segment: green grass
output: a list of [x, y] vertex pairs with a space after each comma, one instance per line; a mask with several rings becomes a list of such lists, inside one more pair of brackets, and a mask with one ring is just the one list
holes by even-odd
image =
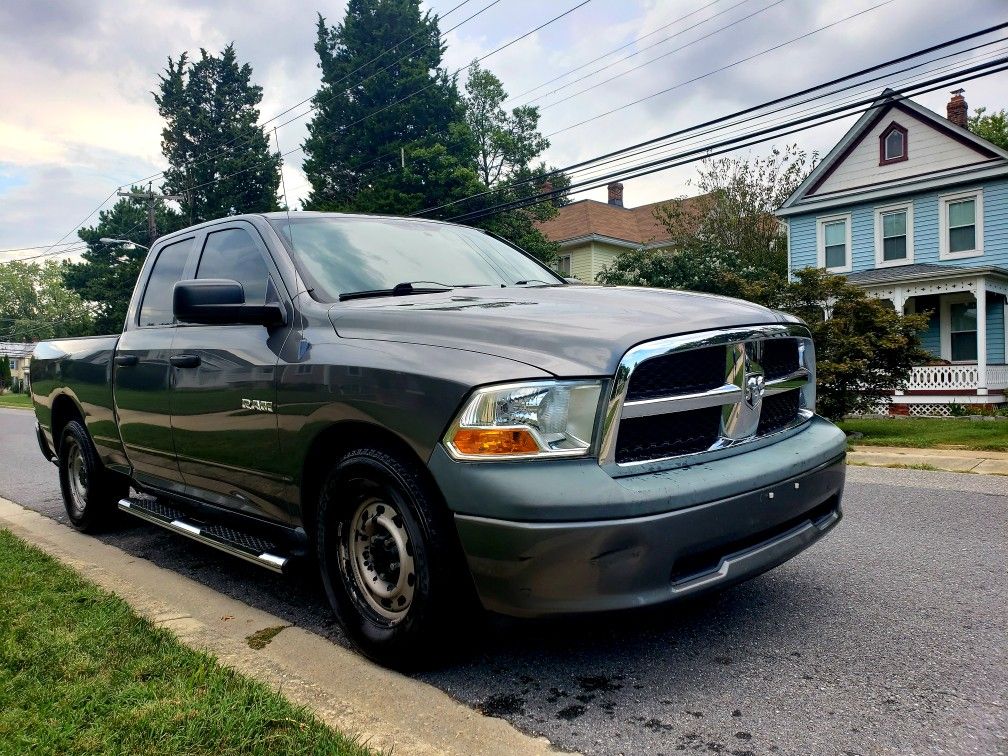
[[295, 706], [271, 689], [220, 665], [212, 656], [183, 647], [172, 634], [135, 615], [125, 602], [79, 577], [76, 573], [5, 531], [0, 531], [0, 751], [7, 753], [76, 754], [348, 754], [363, 756], [371, 752], [320, 722], [307, 710]]
[[32, 405], [30, 394], [2, 394], [0, 397], [0, 408], [10, 407], [31, 409]]
[[896, 446], [920, 448], [953, 448], [986, 451], [1008, 451], [1008, 421], [978, 420], [955, 418], [922, 418], [902, 419], [868, 418], [845, 420], [839, 424], [845, 433], [861, 432], [864, 437], [850, 441], [854, 446]]

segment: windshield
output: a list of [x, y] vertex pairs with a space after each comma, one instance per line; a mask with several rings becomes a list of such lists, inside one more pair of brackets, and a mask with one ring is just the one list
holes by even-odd
[[392, 289], [399, 284], [414, 282], [420, 288], [454, 286], [536, 284], [561, 285], [564, 281], [544, 266], [512, 247], [479, 230], [458, 226], [404, 219], [352, 217], [308, 217], [274, 218], [270, 221], [277, 233], [289, 243], [300, 271], [319, 300], [337, 302], [341, 294]]

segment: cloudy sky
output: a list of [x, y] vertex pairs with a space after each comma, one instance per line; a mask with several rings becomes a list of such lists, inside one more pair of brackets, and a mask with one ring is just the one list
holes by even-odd
[[[265, 94], [261, 109], [264, 120], [314, 93], [319, 80], [314, 49], [316, 11], [335, 24], [342, 16], [346, 2], [284, 3], [262, 0], [170, 0], [121, 2], [5, 0], [0, 7], [0, 249], [52, 244], [73, 230], [116, 187], [164, 169], [159, 140], [161, 125], [151, 94], [167, 56], [204, 47], [216, 51], [233, 40], [241, 59], [250, 61]], [[509, 103], [514, 106], [534, 99], [542, 108], [542, 131], [552, 135], [548, 162], [561, 166], [767, 100], [913, 50], [1008, 19], [1006, 0], [618, 0], [591, 0], [570, 15], [484, 61], [516, 96], [616, 48], [631, 43], [607, 58]], [[489, 9], [447, 34], [446, 68], [454, 70], [576, 5], [582, 0], [474, 0], [442, 18], [445, 30], [484, 7]], [[626, 183], [625, 203], [635, 205], [689, 193], [694, 167], [682, 167]], [[1008, 72], [966, 84], [969, 106], [1008, 107]], [[828, 151], [854, 119], [850, 119], [791, 136], [808, 150]], [[296, 198], [308, 192], [298, 153], [289, 157], [285, 172], [289, 193]], [[700, 76], [705, 77], [574, 129], [568, 126]], [[282, 149], [298, 147], [304, 136], [305, 117], [279, 131]], [[943, 90], [917, 98], [921, 103], [942, 113], [949, 93]], [[874, 5], [879, 7], [798, 41], [788, 41]], [[424, 0], [423, 6], [443, 15], [461, 0]], [[710, 72], [783, 43], [778, 49], [717, 73]], [[610, 63], [610, 68], [575, 84], [569, 82]], [[603, 188], [581, 196], [605, 199]], [[0, 253], [3, 260], [34, 252]], [[625, 61], [620, 58], [654, 45]], [[604, 80], [645, 64], [611, 81]]]

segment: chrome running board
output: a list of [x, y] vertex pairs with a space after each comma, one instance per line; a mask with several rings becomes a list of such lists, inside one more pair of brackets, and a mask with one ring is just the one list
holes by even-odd
[[277, 573], [282, 574], [290, 561], [288, 557], [276, 555], [276, 545], [265, 539], [221, 525], [197, 523], [187, 519], [185, 515], [155, 498], [146, 496], [134, 496], [122, 499], [117, 503], [120, 510], [170, 531], [177, 533], [221, 551]]

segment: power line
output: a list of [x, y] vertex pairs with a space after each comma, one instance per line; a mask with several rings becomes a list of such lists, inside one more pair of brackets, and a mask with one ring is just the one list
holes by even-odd
[[548, 138], [641, 103], [645, 101], [672, 91], [688, 84], [694, 83], [710, 76], [777, 50], [830, 28], [889, 4], [895, 0], [885, 0], [877, 4], [783, 42], [688, 80], [683, 81], [619, 107], [557, 130], [545, 135]]
[[[846, 118], [856, 112], [858, 108], [872, 105], [879, 98], [873, 97], [800, 119], [791, 120], [784, 124], [755, 131], [708, 145], [704, 145], [687, 151], [568, 186], [565, 191], [576, 189], [586, 190], [600, 187], [611, 181], [635, 178], [694, 161], [699, 157], [726, 153]], [[914, 86], [915, 92], [904, 92], [899, 94], [899, 99], [939, 89], [950, 84], [983, 77], [1008, 69], [1008, 56], [1003, 56], [993, 61], [931, 79]], [[487, 208], [457, 215], [447, 220], [462, 222], [473, 221], [512, 209], [529, 206], [550, 200], [555, 192], [537, 194], [533, 197], [514, 200]], [[782, 131], [781, 126], [793, 127]]]
[[[713, 0], [713, 1], [654, 30], [575, 67], [551, 79], [523, 92], [508, 98], [505, 103], [521, 98], [543, 87], [562, 79], [568, 75], [582, 69], [611, 55], [637, 43], [684, 20], [690, 16], [694, 15], [715, 5], [722, 0]], [[750, 0], [742, 0], [734, 6], [730, 10]], [[667, 41], [673, 37], [669, 37], [662, 41]]]
[[[710, 38], [769, 10], [781, 4], [784, 0], [775, 1], [751, 13], [722, 26], [706, 34], [607, 79], [554, 102], [541, 106], [543, 110], [548, 109], [593, 89], [660, 60]], [[525, 103], [527, 105], [561, 91], [579, 82], [589, 78], [621, 62], [628, 60], [636, 55], [697, 27], [716, 17], [715, 16], [685, 29], [667, 39], [612, 62], [594, 71], [535, 98]], [[739, 6], [735, 5], [721, 13], [725, 13]]]
[[625, 155], [629, 152], [661, 143], [668, 140], [741, 118], [823, 89], [829, 88], [925, 55], [981, 37], [1008, 27], [1008, 22], [1003, 22], [923, 48], [798, 91], [771, 99], [729, 114], [722, 115], [694, 125], [680, 129], [561, 168], [554, 169], [544, 176], [515, 181], [462, 198], [413, 212], [414, 216], [444, 209], [470, 200], [497, 193], [501, 190], [523, 186], [553, 176], [570, 173], [605, 160]]

